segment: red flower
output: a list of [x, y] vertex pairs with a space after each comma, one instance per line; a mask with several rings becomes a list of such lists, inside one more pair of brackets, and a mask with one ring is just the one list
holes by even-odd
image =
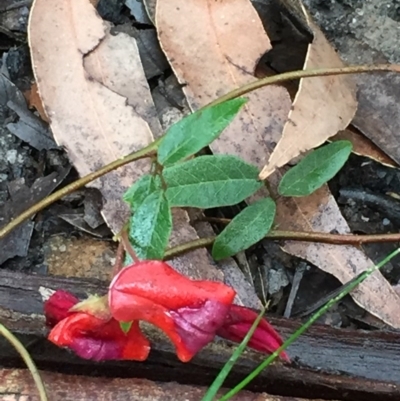
[[235, 295], [234, 290], [222, 283], [210, 281], [195, 281], [181, 275], [166, 263], [159, 261], [142, 261], [125, 268], [119, 272], [110, 285], [109, 298], [109, 304], [112, 317], [119, 321], [146, 321], [158, 327], [166, 333], [174, 344], [176, 348], [178, 358], [185, 362], [190, 360], [197, 352], [214, 339], [216, 332], [223, 324]]
[[[70, 348], [83, 358], [96, 360], [115, 359], [146, 360], [150, 349], [149, 343], [140, 330], [138, 322], [145, 321], [157, 326], [167, 334], [175, 346], [179, 360], [188, 361], [217, 335], [236, 342], [242, 342], [258, 314], [249, 309], [232, 304], [235, 294], [233, 289], [220, 282], [193, 280], [181, 275], [166, 263], [159, 261], [142, 261], [124, 268], [115, 277], [110, 286], [108, 297], [92, 298], [78, 304], [78, 299], [69, 293], [61, 290], [55, 292], [45, 304], [46, 322], [53, 327], [48, 339], [57, 345]], [[265, 320], [261, 320], [249, 343], [250, 347], [265, 353], [272, 353], [282, 344], [282, 340], [270, 324]], [[130, 328], [126, 334], [121, 329], [120, 322], [131, 322]], [[286, 353], [282, 352], [281, 358], [289, 361]]]
[[[219, 336], [235, 342], [241, 342], [248, 332], [259, 314], [247, 308], [232, 304], [228, 315], [222, 327], [216, 332]], [[250, 340], [247, 346], [264, 353], [270, 354], [277, 350], [283, 343], [282, 339], [272, 326], [264, 319], [262, 319]], [[281, 352], [280, 357], [289, 362], [289, 358], [285, 352]]]
[[45, 302], [44, 307], [47, 324], [53, 327], [48, 337], [50, 341], [59, 346], [69, 348], [82, 358], [95, 360], [97, 361], [115, 359], [137, 360], [141, 361], [146, 359], [150, 350], [150, 346], [148, 341], [141, 332], [137, 322], [133, 322], [128, 332], [124, 333], [120, 327], [120, 324], [109, 315], [107, 309], [101, 313], [97, 312], [96, 316], [87, 311], [77, 312], [69, 310], [78, 303], [78, 299], [71, 294], [62, 290], [58, 290]]

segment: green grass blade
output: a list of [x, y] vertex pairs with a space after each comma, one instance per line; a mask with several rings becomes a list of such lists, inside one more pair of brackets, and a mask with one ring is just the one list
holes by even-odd
[[288, 347], [331, 307], [354, 289], [369, 276], [375, 271], [379, 269], [400, 253], [400, 248], [398, 248], [376, 265], [373, 266], [362, 273], [349, 282], [344, 288], [342, 292], [330, 300], [322, 307], [305, 323], [278, 349], [264, 361], [250, 374], [236, 386], [217, 401], [225, 401], [231, 398], [241, 390], [255, 378], [257, 377], [259, 373], [278, 357], [280, 353]]
[[205, 395], [202, 399], [202, 401], [212, 401], [217, 393], [236, 362], [245, 349], [259, 323], [263, 317], [265, 313], [265, 306], [261, 311], [257, 318], [254, 322], [249, 331], [244, 338], [240, 344], [236, 349], [230, 358], [226, 363], [210, 387]]

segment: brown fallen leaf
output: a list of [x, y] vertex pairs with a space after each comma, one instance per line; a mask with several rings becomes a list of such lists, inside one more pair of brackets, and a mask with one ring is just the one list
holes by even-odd
[[[99, 167], [135, 150], [143, 148], [163, 133], [161, 128], [142, 66], [137, 45], [135, 39], [123, 33], [111, 37], [107, 24], [101, 20], [87, 0], [36, 0], [33, 6], [29, 29], [30, 43], [34, 70], [40, 94], [56, 140], [67, 149], [71, 160], [81, 175], [94, 171]], [[101, 192], [104, 199], [102, 212], [106, 221], [115, 233], [119, 231], [129, 215], [128, 207], [122, 202], [121, 195], [139, 176], [149, 171], [150, 162], [144, 161], [122, 168], [97, 180], [94, 184]], [[204, 279], [224, 280], [224, 275], [212, 262], [206, 250], [201, 249], [174, 259], [171, 264], [179, 271], [193, 278]], [[186, 212], [177, 208], [173, 213], [174, 227], [170, 245], [191, 241], [198, 238], [196, 231], [190, 225]], [[238, 303], [248, 305], [247, 299], [235, 299]], [[239, 294], [240, 290], [240, 282], [236, 287]]]
[[[146, 78], [148, 81], [152, 78], [162, 76], [169, 66], [164, 54], [161, 50], [155, 29], [136, 29], [131, 22], [116, 26], [112, 30], [112, 34], [114, 35], [119, 32], [125, 33], [135, 38], [137, 43], [142, 63]], [[135, 1], [135, 4], [140, 4]]]
[[[222, 95], [254, 79], [253, 72], [258, 59], [271, 47], [258, 16], [248, 0], [185, 2], [178, 0], [157, 0], [156, 23], [161, 44], [180, 83], [184, 84], [183, 89], [191, 108], [195, 110]], [[283, 88], [272, 86], [256, 91], [247, 96], [249, 100], [238, 117], [211, 146], [214, 153], [233, 153], [262, 168], [279, 139], [291, 105], [289, 97]], [[334, 199], [325, 186], [314, 195], [306, 198], [278, 200], [278, 224], [283, 229], [298, 229], [304, 231], [328, 231], [349, 232], [347, 224], [342, 216]], [[373, 264], [362, 251], [354, 247], [336, 247], [327, 245], [296, 243], [284, 247], [288, 252], [306, 259], [336, 276], [344, 283]], [[400, 299], [378, 271], [361, 287], [353, 293], [354, 299], [362, 306], [394, 327], [400, 328]]]
[[[253, 74], [256, 62], [265, 52], [271, 49], [271, 45], [255, 10], [249, 0], [237, 0], [214, 2], [189, 2], [158, 0], [156, 14], [157, 29], [161, 45], [180, 83], [185, 84], [182, 88], [193, 111], [233, 89], [255, 80]], [[240, 154], [244, 159], [263, 166], [267, 157], [266, 146], [273, 148], [279, 139], [291, 105], [290, 98], [285, 88], [277, 86], [269, 86], [246, 95], [249, 100], [243, 111], [211, 146], [214, 151], [226, 153]], [[258, 131], [259, 126], [263, 126], [263, 133]], [[258, 142], [259, 146], [254, 146], [254, 141]], [[245, 31], [246, 35], [236, 34]], [[197, 46], [192, 43], [202, 44]]]
[[352, 152], [360, 156], [363, 156], [378, 162], [386, 166], [393, 167], [399, 167], [399, 165], [394, 161], [376, 145], [369, 139], [361, 133], [354, 128], [350, 127], [345, 130], [340, 132], [331, 138], [330, 139], [331, 141], [344, 140], [348, 140], [352, 142], [353, 148]]
[[25, 92], [24, 91], [24, 95], [28, 103], [28, 107], [31, 109], [32, 108], [36, 109], [43, 121], [47, 122], [48, 124], [49, 120], [43, 107], [43, 104], [39, 94], [36, 82], [32, 83], [31, 88]]
[[[286, 230], [336, 232], [347, 235], [350, 231], [347, 223], [342, 216], [335, 200], [329, 191], [329, 187], [325, 186], [310, 196], [302, 198], [280, 198], [276, 221], [281, 229]], [[308, 245], [303, 242], [285, 242], [284, 250], [291, 254], [310, 261], [324, 271], [333, 275], [344, 284], [374, 264], [359, 248], [349, 246], [322, 244], [317, 243]], [[373, 315], [378, 317], [386, 323], [396, 328], [400, 328], [400, 319], [397, 311], [400, 305], [400, 298], [380, 272], [375, 272], [354, 290], [351, 294], [354, 300]], [[293, 212], [294, 206], [300, 210], [301, 214]]]
[[[84, 67], [85, 56], [95, 49], [97, 57], [108, 51], [107, 44], [99, 46], [107, 35], [108, 27], [96, 13], [91, 4], [85, 0], [42, 1], [36, 0], [31, 11], [29, 30], [29, 40], [34, 72], [39, 91], [57, 143], [67, 149], [70, 159], [81, 175], [85, 175], [108, 163], [145, 146], [153, 139], [145, 115], [140, 115], [130, 106], [126, 104], [126, 98], [111, 90], [92, 77]], [[103, 213], [107, 222], [114, 232], [119, 232], [128, 215], [128, 209], [121, 199], [124, 189], [140, 176], [136, 163], [135, 166], [127, 166], [96, 181], [93, 185], [100, 189], [104, 198]], [[136, 65], [143, 76], [135, 86], [136, 73], [131, 79], [132, 85], [137, 88], [137, 98], [145, 97], [148, 90], [143, 72], [140, 67], [140, 60], [136, 58]], [[134, 59], [137, 52], [137, 48], [133, 39], [126, 36], [124, 43], [126, 47], [126, 57]]]
[[[264, 180], [274, 172], [276, 168], [284, 166], [291, 160], [301, 154], [322, 144], [330, 137], [347, 127], [354, 116], [357, 106], [354, 81], [348, 76], [331, 76], [327, 77], [317, 77], [309, 79], [301, 79], [298, 91], [296, 96], [281, 138], [260, 174], [260, 179]], [[304, 65], [304, 69], [311, 69], [320, 68], [324, 66], [337, 67], [344, 65], [335, 51], [319, 29], [310, 19], [309, 24], [314, 33], [314, 41], [309, 46]]]

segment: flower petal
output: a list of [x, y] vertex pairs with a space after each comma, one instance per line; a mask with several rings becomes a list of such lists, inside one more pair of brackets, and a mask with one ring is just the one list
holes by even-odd
[[175, 345], [178, 358], [183, 361], [188, 361], [193, 357], [193, 353], [186, 347], [180, 335], [177, 331], [177, 328], [173, 319], [168, 310], [161, 305], [155, 303], [145, 298], [130, 294], [122, 293], [116, 293], [112, 300], [110, 307], [111, 313], [114, 319], [118, 321], [146, 321], [156, 326], [165, 332], [165, 333]]
[[175, 310], [183, 307], [201, 305], [207, 300], [215, 300], [228, 305], [232, 303], [236, 292], [231, 288], [220, 282], [209, 281], [205, 280], [192, 280], [180, 274], [167, 264], [160, 261], [142, 261], [129, 266], [120, 271], [114, 278], [110, 286], [110, 303], [111, 305], [114, 294], [118, 292], [137, 295], [150, 300], [171, 310]]
[[206, 345], [214, 339], [217, 330], [224, 322], [230, 306], [213, 300], [206, 300], [203, 305], [197, 306], [195, 308], [185, 307], [174, 310], [169, 310], [161, 305], [155, 303], [148, 299], [131, 294], [121, 293], [116, 293], [110, 306], [112, 317], [119, 321], [146, 321], [158, 327], [168, 336], [175, 346], [178, 358], [184, 362], [188, 361]]
[[109, 304], [112, 316], [119, 321], [129, 321], [133, 320], [146, 321], [158, 327], [165, 332], [175, 345], [178, 358], [185, 362], [190, 360], [197, 352], [214, 339], [216, 331], [223, 323], [235, 294], [233, 289], [220, 282], [206, 281], [194, 281], [178, 273], [166, 263], [158, 261], [142, 261], [125, 268], [115, 277], [110, 286], [109, 297]]
[[181, 337], [187, 349], [194, 355], [202, 349], [206, 345], [214, 339], [217, 331], [222, 325], [229, 310], [229, 306], [214, 300], [207, 300], [201, 307], [193, 308], [185, 307], [181, 308], [176, 311], [169, 311], [176, 325], [177, 332]]
[[137, 322], [133, 322], [131, 328], [127, 334], [123, 333], [118, 322], [113, 319], [106, 321], [85, 313], [75, 313], [61, 321], [51, 330], [48, 339], [56, 345], [70, 348], [78, 355], [83, 358], [99, 361], [104, 360], [116, 359], [145, 360], [150, 350], [149, 342], [141, 332]]
[[[232, 304], [225, 322], [221, 328], [217, 331], [217, 335], [232, 341], [240, 343], [247, 334], [258, 315], [256, 312], [244, 307]], [[262, 319], [259, 324], [248, 344], [248, 346], [256, 350], [269, 354], [274, 352], [283, 344], [283, 340], [272, 326], [267, 320]], [[290, 361], [288, 356], [285, 352], [281, 352], [280, 357], [288, 362]]]
[[58, 290], [52, 294], [48, 300], [44, 302], [44, 311], [46, 319], [46, 324], [50, 327], [52, 327], [65, 318], [70, 314], [69, 311], [73, 306], [79, 302], [78, 298], [66, 291], [62, 290]]

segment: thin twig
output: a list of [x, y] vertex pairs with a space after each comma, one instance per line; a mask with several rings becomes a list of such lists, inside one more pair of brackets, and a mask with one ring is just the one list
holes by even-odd
[[137, 257], [136, 253], [131, 244], [129, 240], [128, 234], [126, 229], [123, 229], [120, 234], [121, 242], [122, 243], [125, 250], [129, 255], [132, 259], [134, 263], [138, 263], [139, 262], [139, 258]]
[[115, 277], [119, 272], [122, 269], [124, 257], [125, 255], [125, 249], [123, 244], [122, 241], [119, 241], [117, 250], [116, 255], [115, 261], [112, 272], [112, 277]]
[[0, 333], [9, 341], [19, 354], [24, 361], [28, 368], [33, 378], [39, 393], [40, 401], [48, 401], [48, 399], [45, 387], [37, 368], [34, 362], [30, 356], [28, 352], [18, 338], [13, 335], [4, 325], [0, 323]]
[[400, 233], [378, 234], [364, 235], [342, 234], [335, 234], [319, 232], [303, 232], [291, 231], [273, 230], [265, 236], [265, 239], [280, 240], [288, 240], [310, 242], [314, 242], [341, 245], [359, 245], [367, 243], [377, 243], [400, 242]]
[[336, 67], [315, 69], [291, 71], [273, 76], [269, 76], [252, 82], [232, 91], [208, 104], [207, 107], [211, 106], [236, 98], [265, 86], [303, 78], [308, 78], [335, 75], [343, 75], [376, 72], [400, 72], [400, 65], [392, 64], [379, 64], [377, 65], [358, 65], [342, 67]]
[[[296, 241], [320, 243], [339, 245], [359, 245], [365, 243], [377, 243], [400, 242], [400, 233], [366, 235], [340, 234], [334, 234], [319, 232], [309, 232], [291, 231], [273, 230], [263, 238], [267, 240], [281, 240]], [[168, 260], [183, 254], [200, 248], [213, 246], [216, 236], [212, 236], [195, 240], [169, 248], [165, 253], [164, 259]]]

